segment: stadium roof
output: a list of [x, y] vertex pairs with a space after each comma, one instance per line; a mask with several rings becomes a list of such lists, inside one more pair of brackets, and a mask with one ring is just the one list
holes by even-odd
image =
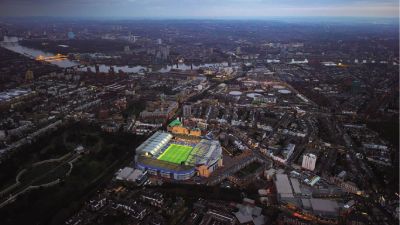
[[164, 146], [171, 140], [173, 136], [166, 132], [158, 131], [155, 133], [138, 147], [136, 148], [136, 152], [139, 153], [148, 153], [152, 155], [154, 155]]
[[192, 166], [183, 165], [172, 163], [166, 161], [158, 160], [153, 158], [147, 157], [140, 157], [138, 161], [140, 163], [146, 165], [146, 167], [148, 167], [159, 170], [163, 170], [171, 172], [182, 171], [187, 171], [194, 170], [194, 167]]
[[187, 164], [192, 165], [206, 165], [208, 166], [214, 164], [220, 157], [222, 153], [222, 150], [219, 142], [214, 140], [210, 140], [202, 139], [193, 149], [186, 162]]

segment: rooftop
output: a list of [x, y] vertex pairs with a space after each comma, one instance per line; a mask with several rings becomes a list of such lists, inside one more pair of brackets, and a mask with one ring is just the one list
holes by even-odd
[[288, 197], [290, 196], [293, 197], [293, 194], [291, 184], [290, 184], [288, 176], [285, 174], [277, 174], [276, 177], [275, 185], [276, 185], [277, 192], [282, 195], [282, 194]]
[[322, 199], [312, 198], [310, 199], [311, 205], [314, 211], [319, 211], [332, 213], [336, 213], [339, 207], [336, 201], [329, 200], [327, 199]]
[[174, 119], [171, 123], [170, 122], [168, 126], [172, 127], [177, 126], [181, 126], [182, 124], [177, 118], [175, 121]]
[[194, 167], [192, 166], [183, 165], [172, 163], [165, 161], [159, 160], [149, 157], [140, 157], [138, 161], [139, 162], [145, 165], [148, 167], [155, 169], [159, 169], [173, 171], [173, 172], [178, 171], [182, 171], [182, 172], [194, 170]]
[[166, 132], [158, 131], [155, 133], [138, 147], [136, 148], [137, 153], [142, 153], [154, 155], [159, 150], [172, 139], [173, 136]]

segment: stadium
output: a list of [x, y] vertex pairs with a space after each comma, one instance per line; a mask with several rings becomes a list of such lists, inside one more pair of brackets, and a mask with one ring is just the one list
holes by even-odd
[[222, 165], [222, 151], [219, 141], [213, 140], [203, 139], [199, 137], [186, 137], [182, 135], [177, 135], [175, 136], [170, 133], [162, 131], [157, 131], [137, 148], [135, 157], [136, 167], [142, 170], [147, 170], [149, 174], [175, 180], [186, 180], [190, 179], [194, 176], [208, 177], [215, 169]]

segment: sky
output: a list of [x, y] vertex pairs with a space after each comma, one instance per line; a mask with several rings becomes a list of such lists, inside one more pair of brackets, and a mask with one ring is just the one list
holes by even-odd
[[49, 16], [72, 17], [121, 17], [144, 18], [253, 18], [276, 17], [393, 17], [399, 18], [399, 0], [0, 0], [0, 16]]

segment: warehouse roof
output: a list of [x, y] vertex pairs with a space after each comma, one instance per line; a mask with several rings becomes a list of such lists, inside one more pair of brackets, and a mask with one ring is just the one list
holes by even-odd
[[118, 174], [116, 178], [119, 180], [123, 180], [127, 179], [129, 175], [133, 172], [134, 169], [129, 167], [126, 167], [122, 169]]
[[286, 195], [290, 196], [290, 194], [293, 198], [293, 195], [292, 188], [287, 175], [285, 174], [277, 174], [276, 177], [275, 183], [277, 191], [280, 194]]
[[290, 178], [291, 183], [294, 191], [296, 195], [297, 194], [301, 194], [302, 192], [300, 188], [300, 184], [298, 180], [299, 179], [294, 178]]
[[310, 199], [311, 205], [314, 211], [326, 212], [331, 213], [336, 213], [339, 207], [336, 201], [325, 199], [312, 198]]

